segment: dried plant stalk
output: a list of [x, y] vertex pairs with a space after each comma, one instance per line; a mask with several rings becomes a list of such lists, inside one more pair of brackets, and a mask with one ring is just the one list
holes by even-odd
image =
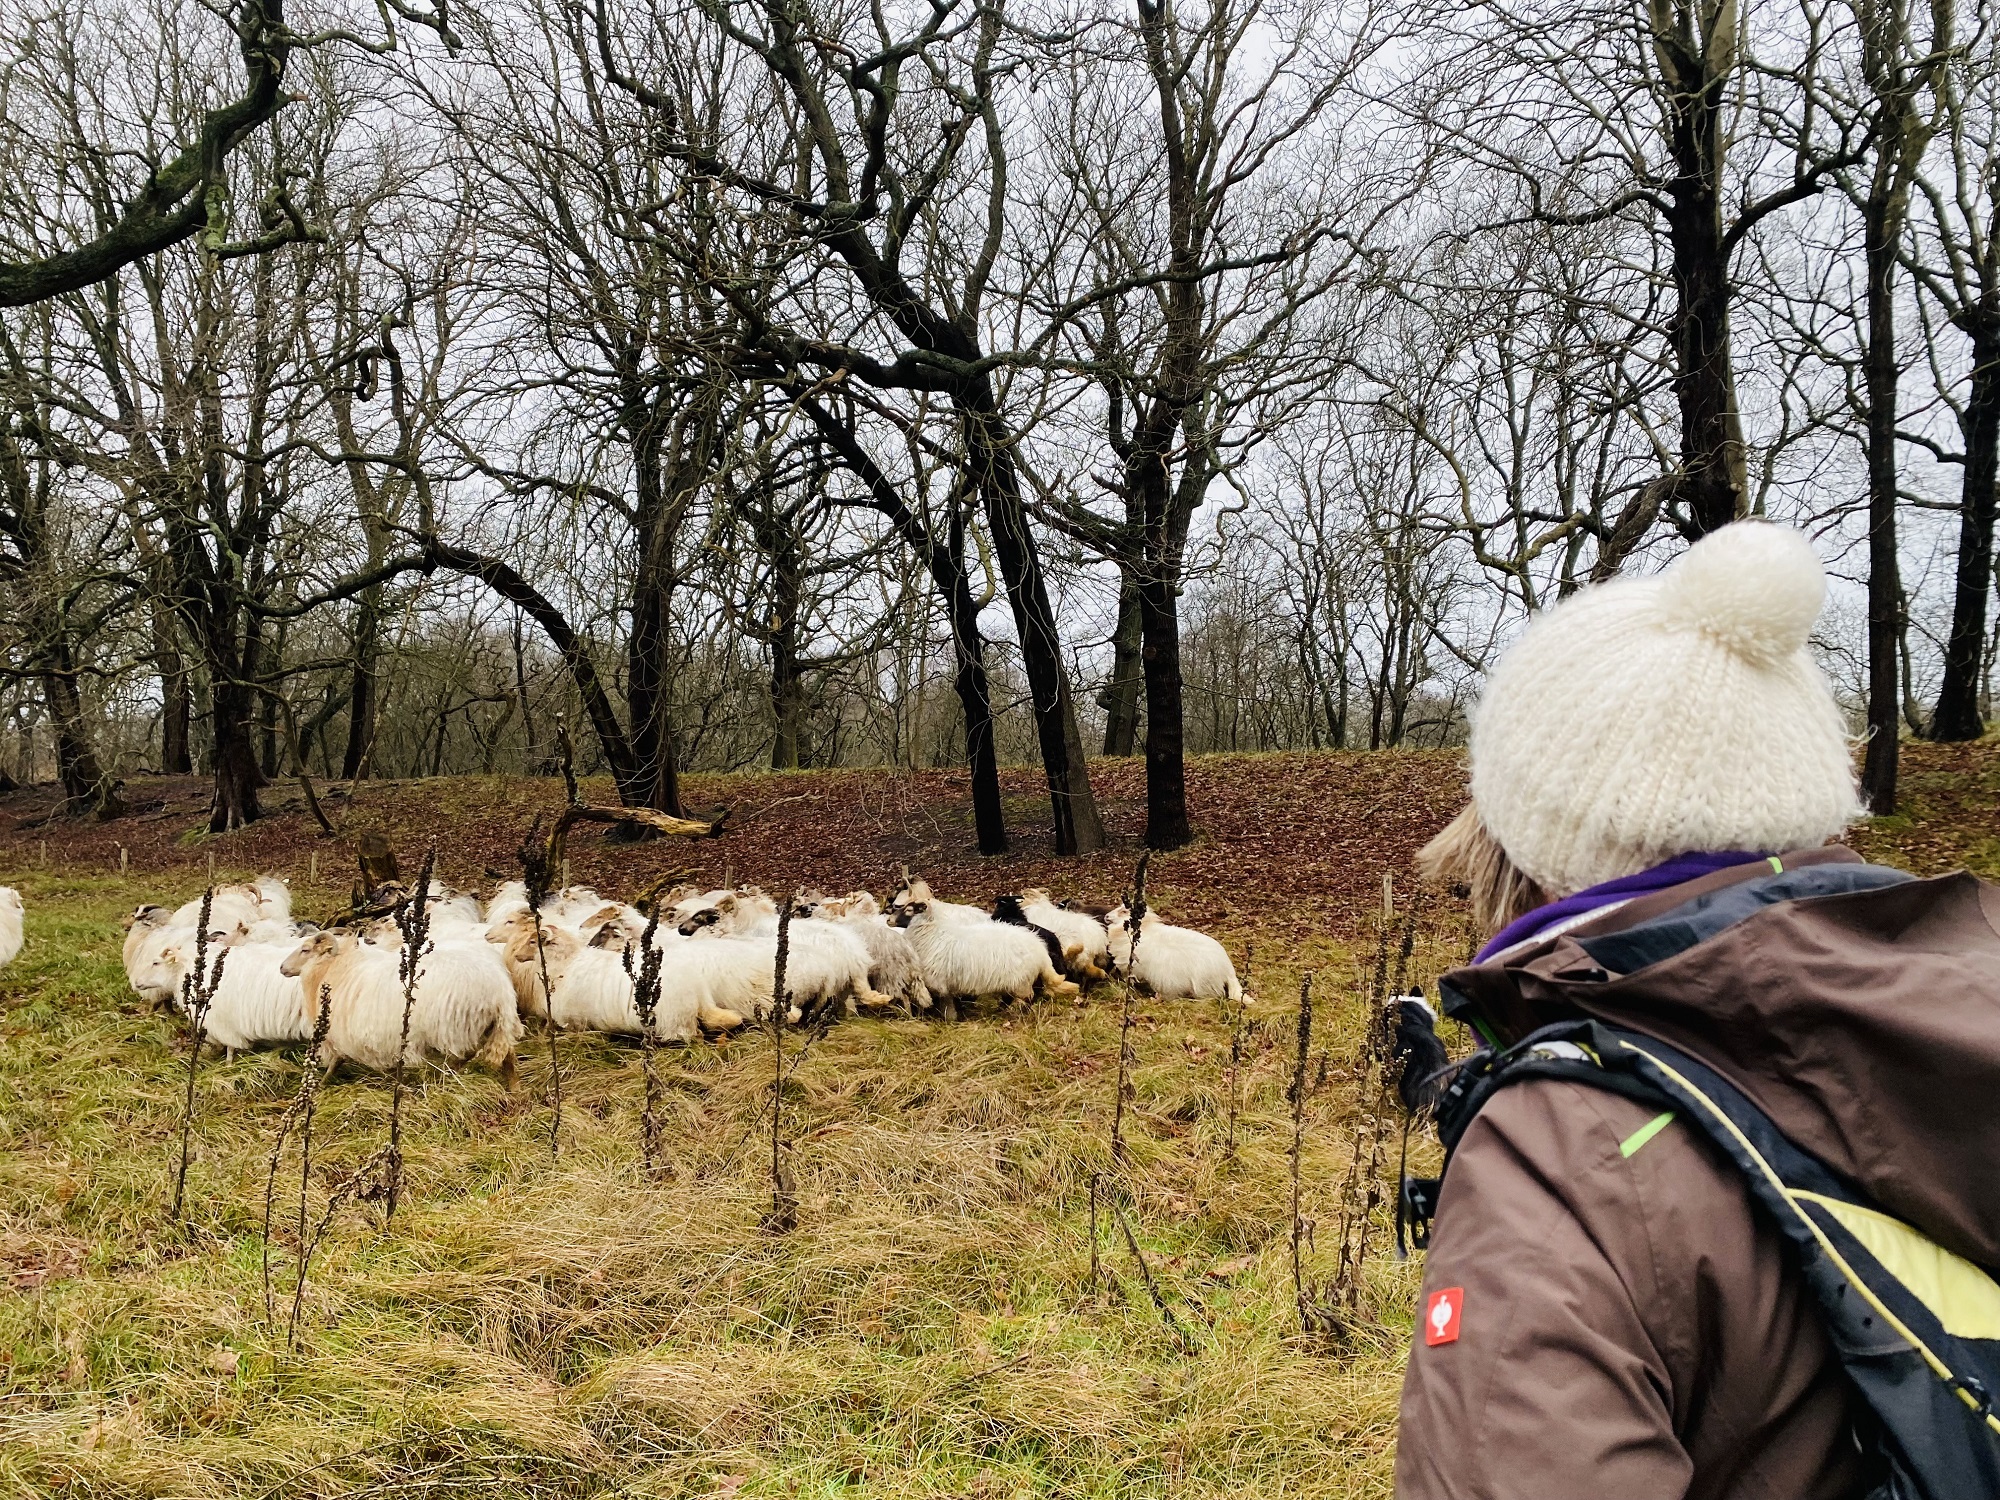
[[1121, 1230], [1130, 1251], [1140, 1270], [1142, 1280], [1150, 1297], [1168, 1329], [1173, 1333], [1183, 1353], [1190, 1354], [1197, 1352], [1196, 1344], [1176, 1316], [1160, 1288], [1125, 1215], [1114, 1201], [1110, 1206], [1111, 1215]]
[[657, 1037], [655, 1022], [661, 991], [662, 953], [655, 940], [658, 926], [658, 902], [645, 925], [637, 951], [628, 945], [622, 962], [634, 985], [634, 1000], [641, 1027], [641, 1059], [644, 1090], [641, 1117], [641, 1141], [643, 1168], [647, 1177], [657, 1179], [671, 1174], [663, 1157], [659, 1083], [655, 1056]]
[[297, 1245], [303, 1248], [311, 1161], [311, 1130], [321, 1076], [320, 1059], [330, 1021], [330, 986], [321, 984], [314, 1027], [305, 1055], [299, 1087], [278, 1123], [269, 1159], [263, 1211], [261, 1269], [267, 1323], [275, 1323], [270, 1260], [270, 1250], [276, 1179], [284, 1146], [295, 1124], [300, 1131], [301, 1167], [297, 1235]]
[[340, 1208], [351, 1201], [371, 1202], [386, 1198], [389, 1148], [384, 1146], [369, 1157], [331, 1189], [325, 1209], [310, 1236], [302, 1239], [299, 1255], [298, 1272], [287, 1329], [287, 1348], [294, 1348], [310, 1263], [327, 1234]]
[[540, 818], [537, 814], [518, 852], [533, 927], [539, 976], [548, 1010], [545, 1020], [549, 1051], [549, 1075], [548, 1098], [552, 1113], [549, 1139], [552, 1160], [558, 1158], [562, 1113], [562, 1084], [558, 1026], [553, 1013], [553, 999], [546, 960], [545, 935], [540, 911], [550, 891], [551, 862], [548, 847], [540, 837]]
[[767, 1234], [786, 1234], [796, 1228], [798, 1215], [797, 1185], [788, 1165], [783, 1130], [783, 1090], [786, 1076], [783, 1048], [783, 1030], [789, 1007], [786, 981], [788, 963], [791, 914], [803, 891], [796, 891], [779, 912], [771, 1003], [767, 1021], [772, 1042], [773, 1068], [770, 1175], [773, 1204], [759, 1227]]
[[1135, 870], [1134, 885], [1127, 898], [1130, 943], [1122, 992], [1115, 1100], [1111, 1136], [1111, 1153], [1114, 1164], [1123, 1167], [1127, 1162], [1127, 1150], [1124, 1133], [1124, 1121], [1128, 1103], [1137, 1097], [1131, 1074], [1137, 1060], [1130, 1039], [1133, 1015], [1136, 962], [1146, 904], [1145, 886], [1151, 850], [1140, 856]]
[[392, 1218], [399, 1201], [402, 1179], [401, 1109], [406, 1087], [406, 1065], [416, 985], [429, 941], [430, 917], [429, 905], [436, 860], [436, 841], [432, 839], [412, 898], [397, 911], [396, 920], [403, 939], [399, 970], [404, 994], [398, 1050], [392, 1080], [391, 1109], [385, 1173], [385, 1215]]
[[179, 1220], [183, 1214], [186, 1181], [190, 1166], [196, 1082], [200, 1053], [205, 1041], [205, 1021], [220, 984], [227, 955], [226, 945], [218, 951], [212, 968], [208, 963], [212, 908], [215, 891], [212, 883], [205, 891], [199, 913], [194, 966], [182, 979], [181, 998], [191, 1026], [190, 1046], [181, 1127], [180, 1150], [170, 1215]]

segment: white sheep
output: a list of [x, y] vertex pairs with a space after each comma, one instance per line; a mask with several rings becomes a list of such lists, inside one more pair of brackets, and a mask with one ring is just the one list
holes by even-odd
[[1106, 915], [1108, 945], [1113, 967], [1161, 998], [1224, 999], [1241, 1004], [1245, 994], [1227, 951], [1219, 941], [1195, 930], [1169, 925], [1150, 909], [1141, 923], [1135, 964], [1128, 909], [1122, 903]]
[[5, 967], [19, 954], [24, 942], [24, 900], [17, 889], [0, 885], [0, 967]]
[[1055, 904], [1044, 888], [1025, 888], [1017, 893], [1021, 911], [1028, 922], [1052, 932], [1064, 949], [1067, 969], [1072, 978], [1087, 981], [1105, 978], [1109, 971], [1108, 938], [1104, 924], [1085, 912], [1069, 910]]
[[28, 907], [13, 886], [0, 886], [0, 968], [6, 968], [20, 953], [20, 946], [26, 937], [26, 919]]
[[912, 880], [899, 895], [896, 923], [906, 932], [921, 962], [924, 981], [933, 995], [952, 1001], [992, 994], [1023, 1001], [1031, 1000], [1038, 987], [1050, 997], [1075, 997], [1079, 986], [1063, 979], [1053, 966], [1043, 939], [1026, 929], [997, 922], [981, 911], [934, 900], [925, 881]]
[[477, 937], [486, 925], [488, 920], [478, 897], [474, 893], [441, 888], [432, 893], [426, 903], [426, 915], [431, 935], [441, 938], [447, 934]]
[[[213, 888], [209, 920], [211, 933], [225, 933], [238, 927], [246, 928], [264, 915], [261, 892], [254, 886], [245, 884], [224, 884]], [[172, 911], [168, 925], [193, 929], [199, 922], [204, 897], [196, 897]]]
[[[525, 985], [536, 992], [535, 1005], [562, 1029], [642, 1035], [644, 1031], [636, 1000], [635, 976], [641, 956], [633, 954], [629, 973], [625, 948], [611, 944], [587, 945], [568, 928], [552, 927], [545, 931], [539, 956], [532, 931], [519, 932], [506, 951], [507, 968], [516, 978], [516, 993]], [[662, 953], [660, 992], [653, 1016], [653, 1035], [660, 1040], [693, 1042], [703, 1030], [727, 1031], [745, 1024], [745, 1014], [715, 1003], [712, 986], [690, 978], [690, 970], [673, 962], [673, 955], [690, 944], [677, 941]], [[541, 969], [546, 963], [550, 992], [541, 994]]]
[[234, 940], [252, 943], [283, 944], [288, 951], [305, 937], [318, 930], [315, 924], [287, 918], [264, 917], [254, 922], [234, 936]]
[[543, 916], [564, 926], [576, 927], [609, 903], [593, 889], [585, 886], [566, 886], [549, 897], [544, 903]]
[[486, 907], [485, 917], [489, 930], [504, 923], [516, 915], [530, 911], [526, 887], [524, 881], [508, 881], [498, 887]]
[[890, 925], [871, 893], [861, 890], [842, 897], [818, 896], [806, 903], [808, 914], [818, 919], [839, 924], [860, 939], [869, 956], [869, 984], [878, 991], [900, 999], [910, 1013], [931, 1008], [934, 1000], [923, 978], [921, 961], [906, 933]]
[[[876, 990], [869, 981], [870, 952], [858, 935], [837, 923], [797, 917], [788, 924], [788, 953], [785, 986], [794, 1001], [806, 1011], [840, 1002], [852, 1016], [858, 1006], [877, 1008], [893, 1004], [893, 998]], [[750, 888], [735, 893], [725, 892], [684, 919], [677, 930], [684, 936], [719, 934], [767, 947], [774, 967], [778, 921], [774, 902], [760, 890]]]
[[250, 882], [248, 888], [256, 894], [260, 918], [285, 921], [292, 917], [291, 896], [288, 883], [281, 877], [271, 874], [264, 874]]
[[[497, 1071], [510, 1092], [515, 1086], [515, 1046], [523, 1033], [515, 997], [505, 966], [491, 947], [479, 940], [442, 940], [422, 955], [411, 1000], [406, 1064], [434, 1054], [456, 1062], [468, 1058]], [[394, 1068], [398, 1058], [405, 1000], [398, 953], [367, 944], [350, 932], [322, 932], [308, 938], [283, 960], [281, 972], [300, 978], [308, 1005], [316, 1011], [324, 986], [330, 1015], [324, 1056], [329, 1073], [344, 1059], [381, 1072]]]
[[[231, 1061], [237, 1051], [263, 1045], [309, 1039], [313, 1028], [300, 979], [284, 973], [282, 967], [297, 945], [295, 939], [285, 945], [247, 942], [211, 946], [206, 956], [211, 975], [219, 964], [220, 974], [201, 1024], [205, 1039], [220, 1046]], [[159, 946], [132, 977], [133, 986], [143, 994], [165, 995], [173, 1008], [185, 1013], [187, 1006], [183, 986], [195, 962], [192, 930], [182, 930], [178, 939]]]
[[143, 904], [125, 919], [126, 934], [123, 943], [123, 960], [129, 983], [135, 992], [155, 1007], [172, 1005], [176, 998], [175, 985], [159, 983], [153, 967], [162, 951], [178, 942], [193, 944], [195, 933], [193, 921], [182, 927], [173, 923], [173, 913], [163, 906]]
[[[654, 943], [663, 950], [662, 981], [687, 989], [715, 1009], [733, 1011], [761, 1020], [771, 1015], [775, 974], [775, 944], [725, 935], [711, 935], [688, 940], [669, 930], [657, 932]], [[802, 1020], [799, 991], [790, 978], [789, 964], [787, 986], [793, 1001], [783, 1012], [788, 1023]]]

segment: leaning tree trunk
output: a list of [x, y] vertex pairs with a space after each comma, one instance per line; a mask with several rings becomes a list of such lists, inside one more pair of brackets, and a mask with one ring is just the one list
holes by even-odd
[[817, 399], [793, 391], [820, 436], [867, 489], [870, 505], [891, 522], [901, 537], [923, 563], [944, 608], [951, 632], [954, 667], [954, 689], [963, 714], [977, 848], [982, 855], [1004, 853], [1008, 846], [998, 775], [990, 689], [977, 603], [964, 564], [964, 518], [958, 507], [953, 507], [947, 539], [941, 541], [926, 522], [910, 510], [900, 492], [855, 436], [851, 425]]
[[1864, 206], [1867, 312], [1869, 333], [1864, 368], [1867, 401], [1868, 550], [1867, 609], [1867, 738], [1861, 788], [1866, 807], [1876, 816], [1892, 815], [1897, 807], [1903, 605], [1897, 548], [1897, 476], [1895, 448], [1899, 370], [1895, 346], [1894, 278], [1901, 225], [1888, 195], [1877, 189]]
[[88, 809], [104, 820], [122, 815], [125, 809], [90, 740], [76, 679], [74, 660], [66, 642], [58, 641], [50, 648], [50, 665], [42, 674], [45, 703], [56, 731], [57, 767], [67, 809], [79, 812]]
[[1012, 456], [995, 432], [998, 420], [989, 392], [981, 392], [979, 405], [966, 409], [967, 448], [1016, 623], [1050, 798], [1057, 854], [1092, 853], [1105, 847], [1105, 835], [1088, 776], [1087, 764], [1060, 647], [1060, 634], [1047, 591], [1037, 546], [1028, 525]]
[[1129, 757], [1136, 752], [1141, 693], [1144, 683], [1142, 660], [1143, 625], [1139, 589], [1129, 569], [1121, 568], [1117, 623], [1112, 641], [1114, 654], [1110, 680], [1098, 700], [1106, 715], [1102, 754], [1106, 756]]
[[1996, 483], [2000, 483], [2000, 316], [1981, 310], [1974, 327], [1971, 389], [1965, 415], [1965, 456], [1953, 615], [1944, 653], [1944, 675], [1928, 733], [1935, 740], [1958, 741], [1978, 739], [1985, 731], [1980, 702], [1989, 602], [1994, 590], [1993, 547], [1996, 511]]

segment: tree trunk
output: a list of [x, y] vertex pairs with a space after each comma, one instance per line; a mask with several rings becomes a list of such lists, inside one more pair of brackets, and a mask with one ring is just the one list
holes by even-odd
[[1901, 224], [1890, 196], [1877, 188], [1864, 206], [1868, 342], [1864, 370], [1867, 401], [1868, 552], [1867, 609], [1867, 740], [1861, 790], [1869, 811], [1877, 817], [1896, 811], [1900, 720], [1900, 653], [1903, 612], [1897, 548], [1897, 476], [1895, 444], [1899, 371], [1895, 343], [1894, 277]]
[[162, 603], [153, 608], [154, 660], [160, 676], [162, 700], [160, 768], [164, 775], [182, 775], [191, 773], [192, 686], [185, 658], [176, 639], [176, 622], [171, 608]]
[[1007, 852], [1008, 844], [997, 769], [997, 752], [991, 705], [991, 693], [978, 617], [979, 611], [964, 565], [963, 517], [955, 515], [947, 548], [930, 544], [925, 550], [926, 560], [946, 608], [951, 628], [954, 662], [954, 690], [961, 704], [977, 849], [983, 856]]
[[347, 739], [341, 766], [341, 778], [352, 781], [367, 777], [377, 732], [377, 663], [379, 646], [381, 590], [378, 586], [361, 594], [353, 635], [353, 664]]
[[633, 457], [638, 556], [632, 594], [632, 618], [627, 661], [628, 724], [633, 763], [629, 781], [619, 785], [624, 804], [682, 816], [678, 777], [678, 745], [672, 721], [668, 682], [674, 576], [672, 551], [679, 508], [669, 493], [657, 395], [649, 399], [635, 387], [632, 392], [630, 439]]
[[771, 640], [771, 669], [770, 696], [774, 720], [774, 732], [771, 765], [773, 771], [794, 771], [800, 769], [800, 730], [803, 713], [803, 672], [796, 647], [788, 631], [779, 631]]
[[1139, 590], [1144, 641], [1142, 653], [1146, 702], [1147, 818], [1145, 844], [1154, 850], [1184, 847], [1192, 838], [1187, 808], [1184, 767], [1184, 714], [1177, 590], [1172, 579], [1155, 576], [1143, 581]]
[[1682, 471], [1676, 485], [1691, 540], [1726, 525], [1747, 513], [1747, 462], [1734, 382], [1729, 332], [1730, 306], [1729, 275], [1714, 184], [1705, 179], [1677, 180], [1670, 224], [1677, 305], [1673, 320], [1676, 360], [1673, 383], [1681, 420]]
[[1974, 326], [1972, 378], [1964, 425], [1965, 455], [1953, 614], [1945, 649], [1943, 681], [1928, 733], [1933, 740], [1972, 741], [1985, 733], [1980, 704], [1989, 602], [1994, 589], [1993, 548], [1996, 507], [1996, 483], [2000, 481], [2000, 317], [1982, 310]]
[[238, 681], [218, 673], [212, 689], [212, 759], [214, 786], [209, 832], [220, 833], [243, 827], [262, 816], [256, 792], [265, 783], [257, 761], [253, 731], [256, 719], [256, 694]]
[[1107, 712], [1102, 752], [1105, 756], [1130, 757], [1135, 753], [1144, 667], [1141, 660], [1143, 632], [1139, 591], [1130, 569], [1121, 567], [1117, 625], [1113, 638], [1114, 658], [1110, 679], [1097, 702]]
[[[1681, 470], [1674, 485], [1683, 529], [1692, 541], [1746, 514], [1748, 502], [1747, 461], [1733, 375], [1729, 331], [1731, 296], [1729, 261], [1721, 215], [1726, 87], [1735, 70], [1733, 9], [1712, 1], [1695, 6], [1691, 17], [1658, 5], [1651, 11], [1652, 39], [1666, 95], [1666, 142], [1674, 166], [1667, 217], [1676, 303], [1671, 324], [1675, 348], [1673, 384], [1681, 421]], [[1687, 28], [1698, 22], [1699, 36]]]
[[80, 812], [88, 808], [103, 820], [118, 817], [126, 810], [91, 743], [76, 680], [74, 661], [66, 642], [58, 641], [51, 648], [52, 664], [42, 675], [45, 702], [56, 731], [57, 769], [67, 809]]
[[1060, 634], [1049, 600], [1037, 547], [1028, 526], [1011, 453], [999, 440], [998, 417], [988, 391], [981, 393], [980, 404], [965, 409], [968, 456], [984, 503], [995, 550], [1008, 591], [1028, 680], [1052, 811], [1057, 854], [1092, 853], [1105, 847], [1105, 836], [1092, 790], [1060, 645]]
[[619, 788], [625, 805], [650, 808], [681, 817], [676, 742], [667, 692], [667, 658], [669, 647], [669, 597], [658, 568], [642, 565], [633, 598], [633, 622], [628, 658], [628, 697], [633, 766], [629, 781]]

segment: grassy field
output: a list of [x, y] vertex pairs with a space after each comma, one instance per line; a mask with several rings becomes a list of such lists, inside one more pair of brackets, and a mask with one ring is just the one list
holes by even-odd
[[[286, 1152], [269, 1255], [276, 1305], [266, 1316], [262, 1219], [272, 1135], [302, 1076], [295, 1053], [200, 1064], [187, 1215], [169, 1217], [187, 1064], [177, 1025], [132, 998], [120, 970], [118, 917], [138, 900], [192, 895], [213, 851], [223, 874], [285, 868], [308, 915], [340, 906], [349, 865], [281, 820], [234, 839], [192, 841], [167, 787], [143, 844], [128, 826], [0, 828], [0, 877], [27, 895], [30, 940], [0, 990], [0, 1496], [389, 1495], [1386, 1496], [1397, 1387], [1419, 1269], [1386, 1255], [1380, 1219], [1355, 1318], [1339, 1340], [1302, 1337], [1292, 1295], [1286, 1089], [1299, 974], [1317, 968], [1321, 1021], [1302, 1172], [1309, 1280], [1336, 1275], [1342, 1186], [1365, 1113], [1353, 1078], [1381, 879], [1456, 802], [1459, 770], [1449, 757], [1323, 757], [1206, 762], [1200, 775], [1230, 787], [1198, 848], [1159, 865], [1158, 890], [1256, 958], [1236, 1151], [1225, 1151], [1231, 1019], [1217, 1008], [1139, 1003], [1126, 1167], [1115, 1170], [1110, 1145], [1119, 1041], [1119, 994], [945, 1025], [874, 1020], [835, 1027], [796, 1068], [784, 1095], [798, 1228], [768, 1234], [770, 1039], [663, 1051], [670, 1177], [650, 1181], [639, 1166], [639, 1053], [601, 1038], [562, 1038], [563, 1126], [552, 1157], [547, 1038], [530, 1033], [517, 1097], [485, 1075], [427, 1070], [406, 1102], [407, 1195], [390, 1222], [376, 1203], [342, 1208], [312, 1264], [289, 1347], [300, 1161]], [[673, 859], [781, 885], [832, 824], [872, 871], [911, 858], [981, 893], [1032, 877], [1116, 888], [1129, 846], [1077, 872], [1028, 846], [1010, 861], [949, 865], [951, 787], [889, 789], [865, 777], [746, 778], [699, 789], [747, 808], [735, 844], [579, 848], [577, 873], [621, 894]], [[1869, 852], [1922, 870], [1966, 861], [1994, 874], [2000, 759], [1989, 745], [1912, 762], [1910, 816], [1863, 832]], [[469, 879], [521, 837], [536, 784], [459, 784], [381, 790], [341, 811], [345, 836], [386, 817], [406, 842], [436, 831]], [[387, 1135], [388, 1084], [349, 1077], [321, 1096], [309, 1211]], [[1116, 1180], [1146, 1267], [1184, 1336], [1168, 1326], [1121, 1231], [1106, 1224], [1092, 1286], [1092, 1175]], [[1463, 917], [1439, 903], [1418, 921], [1419, 978], [1463, 951]]]

